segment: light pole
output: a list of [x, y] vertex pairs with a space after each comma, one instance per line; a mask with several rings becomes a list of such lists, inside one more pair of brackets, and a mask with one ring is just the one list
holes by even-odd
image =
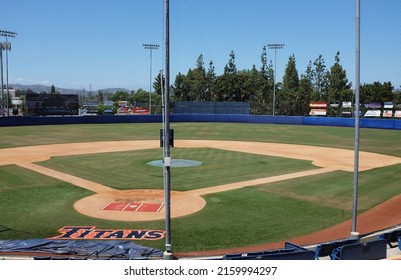
[[267, 45], [269, 49], [274, 49], [275, 51], [275, 63], [274, 68], [275, 66], [274, 73], [274, 80], [273, 97], [273, 117], [275, 114], [275, 104], [276, 86], [276, 65], [277, 49], [282, 49], [284, 46], [284, 44], [279, 43], [275, 43], [273, 44], [269, 44]]
[[354, 239], [358, 239], [359, 235], [357, 231], [357, 218], [358, 202], [359, 168], [359, 153], [360, 131], [360, 121], [359, 117], [360, 103], [360, 0], [356, 0], [356, 20], [355, 22], [356, 26], [355, 37], [356, 43], [355, 47], [356, 53], [355, 63], [356, 69], [355, 84], [355, 126], [354, 149], [354, 174], [353, 199], [352, 222], [350, 238]]
[[[8, 42], [8, 37], [12, 37], [14, 38], [17, 34], [17, 33], [9, 31], [0, 30], [0, 36], [2, 36], [6, 38], [6, 40], [5, 44], [3, 44], [6, 51], [6, 102], [7, 116], [9, 116], [9, 109], [8, 105], [9, 101], [8, 99], [9, 97], [8, 80], [8, 51], [12, 50], [11, 49], [11, 43]], [[1, 66], [1, 84], [2, 90], [1, 88], [2, 98], [4, 98], [3, 85], [3, 73], [2, 64]], [[1, 65], [2, 63], [2, 54], [1, 56]], [[3, 50], [3, 46], [2, 48], [1, 52]]]
[[150, 50], [150, 77], [149, 94], [149, 114], [151, 114], [151, 104], [152, 80], [152, 50], [158, 49], [159, 47], [159, 45], [155, 44], [143, 44], [143, 47]]
[[165, 250], [163, 254], [163, 259], [168, 260], [174, 259], [173, 258], [171, 239], [171, 172], [170, 135], [170, 9], [169, 0], [164, 0], [164, 40], [165, 62], [164, 105], [163, 141], [163, 173], [164, 189], [165, 211], [165, 226], [166, 230], [165, 243]]

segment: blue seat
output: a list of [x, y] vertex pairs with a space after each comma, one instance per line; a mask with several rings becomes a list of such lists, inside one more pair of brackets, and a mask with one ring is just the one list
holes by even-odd
[[285, 242], [285, 247], [284, 249], [280, 249], [277, 253], [271, 254], [266, 254], [261, 256], [262, 261], [263, 260], [314, 260], [314, 251], [305, 248], [289, 242]]
[[224, 256], [223, 259], [232, 260], [314, 260], [314, 252], [294, 244], [285, 241], [285, 248], [281, 249], [264, 251], [253, 252], [234, 254], [229, 254]]
[[321, 257], [330, 256], [331, 258], [332, 252], [333, 250], [339, 247], [349, 244], [353, 244], [358, 243], [358, 240], [356, 239], [344, 239], [346, 240], [341, 240], [324, 243], [318, 245], [315, 249], [315, 259], [319, 259]]
[[334, 260], [372, 260], [385, 259], [387, 256], [386, 240], [382, 239], [381, 239], [360, 243], [350, 244], [334, 249], [331, 258]]
[[392, 244], [397, 242], [399, 237], [401, 237], [401, 229], [397, 229], [389, 232], [384, 233], [378, 236], [377, 239], [382, 239], [386, 240], [387, 244], [390, 248], [394, 248], [397, 247], [397, 244]]

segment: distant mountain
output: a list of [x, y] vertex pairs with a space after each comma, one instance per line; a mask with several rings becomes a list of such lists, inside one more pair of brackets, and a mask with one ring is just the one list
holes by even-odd
[[[10, 84], [9, 87], [18, 90], [26, 90], [30, 89], [34, 92], [36, 93], [40, 93], [44, 92], [49, 93], [51, 92], [51, 86], [43, 85], [28, 85], [14, 84]], [[83, 93], [86, 95], [90, 92], [89, 91], [80, 89], [69, 89], [56, 87], [56, 91], [60, 92], [62, 94], [79, 94], [79, 95]], [[92, 94], [97, 94], [99, 90], [100, 91], [104, 93], [109, 93], [113, 94], [118, 91], [131, 92], [131, 90], [124, 88], [104, 88], [106, 89], [94, 90], [93, 89]]]

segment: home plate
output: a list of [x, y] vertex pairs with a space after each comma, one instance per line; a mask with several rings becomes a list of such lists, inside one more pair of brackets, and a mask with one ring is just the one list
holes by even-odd
[[130, 203], [128, 206], [121, 210], [124, 211], [130, 211], [137, 212], [138, 210], [141, 206], [142, 205], [144, 204], [142, 203]]

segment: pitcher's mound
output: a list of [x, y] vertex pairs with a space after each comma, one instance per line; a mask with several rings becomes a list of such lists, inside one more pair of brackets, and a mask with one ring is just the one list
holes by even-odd
[[[127, 221], [145, 221], [165, 219], [165, 209], [164, 194], [163, 190], [149, 190], [138, 190], [116, 191], [100, 193], [89, 196], [78, 201], [74, 205], [75, 209], [82, 214], [92, 217], [110, 220]], [[200, 196], [184, 192], [171, 191], [171, 218], [180, 217], [194, 213], [202, 209], [206, 204], [205, 200]]]

